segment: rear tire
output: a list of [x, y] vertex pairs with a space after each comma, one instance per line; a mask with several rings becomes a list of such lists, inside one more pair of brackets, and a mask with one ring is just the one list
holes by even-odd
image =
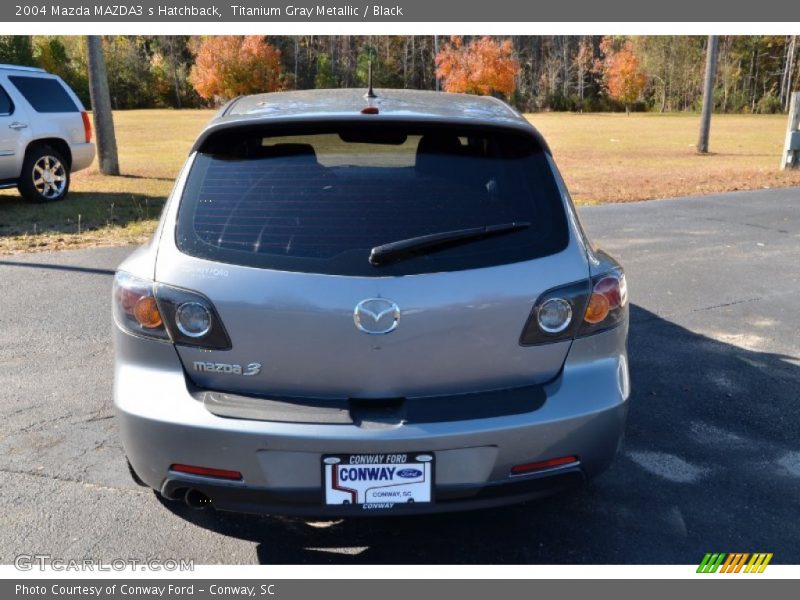
[[70, 174], [68, 164], [63, 156], [59, 151], [48, 145], [41, 145], [30, 149], [27, 153], [24, 161], [18, 187], [21, 194], [28, 202], [41, 203], [57, 202], [64, 199], [68, 193], [70, 181]]

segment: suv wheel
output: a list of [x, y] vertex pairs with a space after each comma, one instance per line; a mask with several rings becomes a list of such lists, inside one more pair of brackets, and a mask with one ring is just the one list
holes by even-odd
[[23, 197], [28, 201], [41, 203], [62, 200], [68, 192], [70, 180], [70, 174], [65, 160], [59, 152], [50, 146], [44, 145], [33, 148], [28, 152], [24, 161], [18, 188]]

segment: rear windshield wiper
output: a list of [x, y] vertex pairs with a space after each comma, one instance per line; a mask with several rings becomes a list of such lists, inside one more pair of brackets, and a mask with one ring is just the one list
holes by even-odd
[[369, 261], [372, 265], [379, 266], [402, 259], [434, 252], [453, 246], [525, 229], [531, 226], [531, 222], [511, 222], [449, 231], [410, 238], [377, 246], [371, 249]]

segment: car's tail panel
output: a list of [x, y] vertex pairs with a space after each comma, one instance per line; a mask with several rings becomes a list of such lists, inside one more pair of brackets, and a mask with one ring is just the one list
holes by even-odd
[[520, 345], [520, 336], [539, 294], [566, 281], [586, 278], [587, 266], [582, 254], [573, 248], [544, 259], [482, 269], [391, 278], [344, 277], [275, 271], [220, 264], [181, 255], [177, 250], [160, 253], [156, 280], [202, 293], [212, 302], [232, 342], [231, 350], [210, 350], [180, 346], [176, 347], [192, 382], [206, 388], [247, 393], [321, 397], [388, 398], [460, 393], [545, 382], [558, 374], [569, 348], [570, 340], [528, 347]]

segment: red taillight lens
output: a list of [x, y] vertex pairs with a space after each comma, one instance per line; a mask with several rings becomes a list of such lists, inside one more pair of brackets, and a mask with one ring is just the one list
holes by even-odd
[[520, 475], [566, 465], [572, 464], [578, 462], [578, 457], [573, 455], [562, 457], [547, 460], [517, 465], [513, 466], [511, 470], [511, 475]]
[[168, 341], [169, 337], [163, 323], [163, 319], [155, 298], [154, 287], [152, 281], [144, 280], [123, 272], [118, 272], [115, 276], [113, 294], [113, 309], [115, 320], [120, 327], [129, 332], [141, 336]]
[[594, 292], [602, 295], [608, 300], [609, 310], [612, 310], [619, 307], [622, 303], [620, 284], [620, 278], [609, 276], [598, 281], [594, 286]]
[[178, 464], [173, 464], [170, 468], [172, 471], [208, 477], [231, 480], [242, 480], [243, 478], [242, 474], [237, 471], [212, 468], [197, 466]]
[[113, 308], [116, 324], [125, 331], [141, 337], [153, 338], [178, 344], [212, 350], [227, 350], [231, 348], [231, 342], [210, 300], [198, 292], [155, 283], [151, 280], [142, 279], [120, 270], [114, 277]]
[[85, 142], [87, 143], [91, 141], [92, 137], [92, 128], [90, 119], [86, 111], [82, 111], [81, 114], [83, 122], [85, 137]]
[[584, 335], [607, 329], [614, 326], [623, 320], [626, 314], [627, 298], [627, 288], [625, 276], [620, 269], [594, 278], [590, 297], [583, 318], [583, 324], [577, 335]]

